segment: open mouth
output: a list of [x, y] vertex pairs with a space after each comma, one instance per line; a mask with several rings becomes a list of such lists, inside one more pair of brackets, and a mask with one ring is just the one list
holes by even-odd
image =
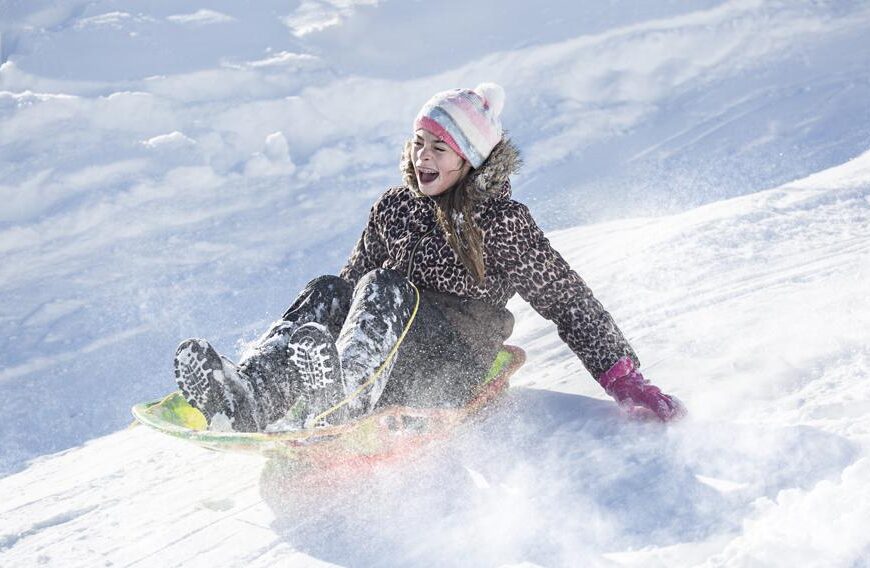
[[439, 173], [436, 171], [431, 171], [419, 169], [418, 174], [419, 179], [422, 184], [429, 184], [435, 181], [439, 177]]

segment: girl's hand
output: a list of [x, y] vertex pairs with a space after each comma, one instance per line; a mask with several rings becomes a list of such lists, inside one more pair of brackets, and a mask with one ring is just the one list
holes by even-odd
[[601, 374], [597, 379], [604, 389], [610, 395], [623, 407], [630, 409], [637, 407], [645, 408], [653, 412], [660, 420], [665, 421], [677, 420], [685, 416], [687, 412], [682, 403], [675, 397], [662, 393], [659, 388], [651, 384], [635, 369], [633, 361], [625, 356], [606, 372]]

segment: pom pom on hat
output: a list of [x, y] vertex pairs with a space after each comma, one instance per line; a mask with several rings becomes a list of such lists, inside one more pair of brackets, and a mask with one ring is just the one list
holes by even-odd
[[504, 106], [505, 98], [505, 93], [503, 88], [497, 83], [486, 82], [479, 85], [472, 90], [478, 94], [496, 117], [500, 117], [502, 111]]
[[499, 116], [504, 108], [505, 96], [503, 88], [495, 83], [482, 83], [474, 89], [455, 89], [438, 93], [431, 98], [424, 104], [414, 121], [414, 130], [421, 128], [433, 133], [441, 139], [475, 168], [479, 168], [502, 137], [503, 131]]

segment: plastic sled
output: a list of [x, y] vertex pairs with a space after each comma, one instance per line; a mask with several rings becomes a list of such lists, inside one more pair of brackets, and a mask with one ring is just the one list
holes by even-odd
[[466, 407], [457, 408], [385, 407], [350, 423], [309, 429], [273, 432], [225, 432], [208, 430], [205, 417], [196, 409], [190, 406], [177, 390], [162, 399], [133, 406], [132, 413], [137, 421], [164, 434], [190, 441], [200, 446], [217, 451], [257, 453], [271, 458], [280, 458], [283, 463], [299, 470], [343, 468], [373, 464], [401, 456], [432, 441], [446, 437], [454, 427], [467, 419], [498, 398], [508, 389], [510, 377], [525, 363], [525, 352], [519, 347], [506, 345], [498, 354], [477, 395]]

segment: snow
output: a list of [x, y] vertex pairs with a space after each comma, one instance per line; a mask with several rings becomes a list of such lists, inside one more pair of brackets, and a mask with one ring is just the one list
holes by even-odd
[[142, 142], [146, 146], [150, 148], [159, 148], [178, 149], [191, 144], [195, 144], [195, 141], [186, 136], [182, 133], [178, 131], [174, 131], [167, 134], [156, 136]]
[[187, 14], [179, 14], [168, 16], [167, 20], [175, 23], [191, 25], [204, 25], [224, 23], [233, 21], [235, 18], [214, 10], [200, 9], [193, 13]]
[[[263, 1], [252, 7], [228, 1], [0, 0], [0, 416], [0, 565], [136, 565], [837, 566], [870, 566], [870, 383], [867, 379], [870, 263], [870, 8], [865, 2], [753, 1], [514, 3], [494, 12], [481, 2]], [[315, 275], [338, 272], [380, 191], [399, 182], [398, 159], [417, 108], [435, 91], [487, 81], [506, 87], [503, 121], [526, 161], [513, 189], [614, 317], [640, 356], [645, 376], [686, 403], [690, 417], [674, 426], [633, 420], [620, 413], [547, 323], [517, 298], [509, 306], [518, 318], [513, 338], [530, 355], [505, 405], [415, 460], [307, 496], [260, 457], [211, 453], [130, 424], [129, 406], [172, 389], [171, 355], [180, 339], [203, 336], [236, 357]]]
[[302, 0], [294, 11], [282, 20], [296, 37], [301, 37], [339, 25], [353, 14], [357, 5], [364, 5], [377, 6], [379, 0]]

